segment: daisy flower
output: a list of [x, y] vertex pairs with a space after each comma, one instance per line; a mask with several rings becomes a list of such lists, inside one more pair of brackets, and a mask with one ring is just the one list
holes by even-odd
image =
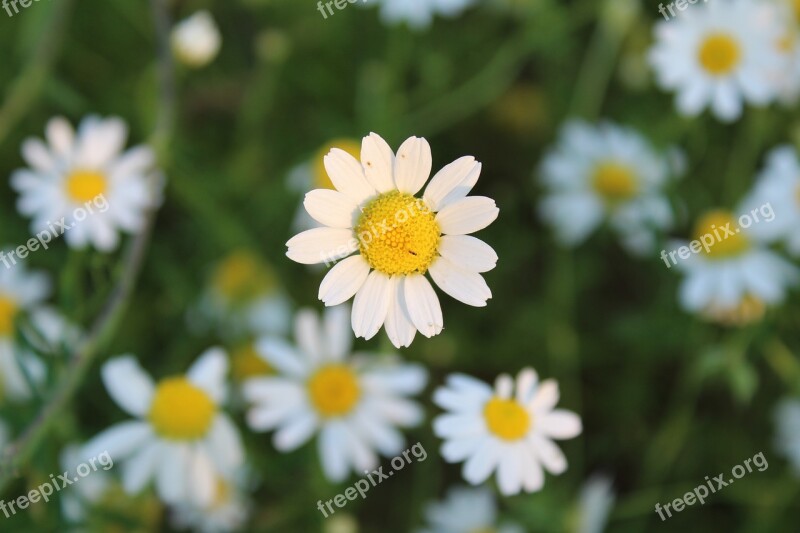
[[305, 206], [310, 215], [324, 226], [303, 232], [288, 241], [288, 258], [303, 264], [331, 263], [344, 258], [329, 271], [320, 285], [319, 298], [328, 306], [336, 306], [355, 296], [352, 312], [352, 327], [356, 337], [371, 338], [384, 326], [391, 341], [397, 348], [410, 346], [418, 329], [426, 338], [439, 334], [444, 326], [439, 299], [424, 274], [429, 272], [435, 283], [453, 298], [472, 306], [483, 307], [492, 294], [481, 274], [495, 268], [497, 256], [492, 248], [469, 234], [484, 228], [496, 219], [498, 210], [493, 200], [485, 197], [467, 197], [480, 175], [481, 165], [471, 157], [463, 157], [446, 166], [432, 178], [421, 198], [414, 197], [428, 180], [432, 164], [430, 147], [425, 139], [412, 137], [403, 143], [396, 156], [381, 137], [373, 133], [362, 140], [361, 162], [342, 150], [334, 149], [324, 158], [325, 166], [336, 190], [314, 190], [306, 195]]
[[758, 176], [753, 190], [744, 202], [743, 212], [749, 212], [754, 208], [770, 204], [775, 213], [781, 214], [772, 220], [752, 225], [748, 230], [754, 237], [767, 243], [784, 242], [788, 251], [794, 256], [800, 256], [800, 159], [795, 148], [787, 145], [776, 148], [768, 154], [766, 166]]
[[[46, 130], [47, 145], [38, 139], [28, 139], [22, 145], [22, 155], [31, 168], [14, 171], [10, 184], [20, 195], [16, 206], [22, 215], [33, 217], [31, 229], [32, 233], [63, 231], [66, 242], [71, 248], [84, 248], [89, 245], [106, 252], [115, 250], [119, 243], [119, 232], [136, 233], [143, 228], [146, 212], [157, 205], [161, 198], [149, 188], [155, 160], [154, 152], [146, 146], [135, 147], [123, 153], [128, 132], [126, 124], [119, 118], [102, 119], [92, 115], [82, 121], [77, 133], [64, 118], [58, 117], [49, 121]], [[67, 230], [59, 229], [58, 221], [62, 221]]]
[[421, 392], [427, 380], [425, 369], [417, 365], [402, 364], [393, 359], [377, 360], [371, 353], [361, 357], [350, 355], [352, 337], [349, 330], [347, 305], [326, 310], [322, 323], [313, 311], [303, 310], [298, 313], [295, 324], [296, 347], [276, 337], [263, 337], [256, 347], [280, 375], [252, 379], [245, 383], [242, 395], [253, 405], [247, 415], [248, 426], [257, 431], [277, 430], [272, 441], [280, 452], [291, 452], [319, 433], [318, 447], [324, 474], [334, 482], [345, 480], [350, 469], [359, 474], [378, 465], [378, 454], [391, 458], [404, 449], [404, 437], [395, 427], [409, 427], [419, 424], [424, 416], [420, 406], [405, 397]]
[[193, 68], [200, 68], [211, 62], [217, 55], [221, 47], [221, 34], [210, 12], [202, 10], [176, 24], [171, 33], [171, 43], [174, 54], [181, 63]]
[[184, 503], [176, 506], [172, 509], [171, 520], [174, 526], [179, 529], [190, 529], [203, 533], [223, 533], [235, 531], [241, 531], [250, 514], [250, 503], [242, 486], [242, 474], [238, 473], [231, 479], [216, 477], [217, 489], [215, 498], [212, 502], [204, 506]]
[[447, 17], [455, 17], [459, 15], [467, 8], [474, 4], [476, 0], [378, 0], [381, 10], [381, 17], [388, 24], [406, 23], [414, 29], [424, 29], [430, 26], [435, 15]]
[[484, 382], [463, 374], [454, 374], [448, 377], [446, 386], [436, 389], [433, 402], [448, 412], [437, 417], [433, 424], [435, 434], [445, 440], [441, 450], [443, 458], [449, 463], [464, 462], [462, 473], [466, 481], [473, 485], [483, 483], [496, 469], [499, 488], [503, 496], [540, 490], [545, 482], [542, 467], [554, 475], [562, 474], [567, 468], [566, 458], [551, 439], [571, 439], [582, 432], [581, 418], [569, 411], [554, 408], [559, 398], [558, 384], [552, 379], [539, 383], [536, 372], [528, 367], [519, 373], [515, 383], [511, 376], [504, 374], [497, 378], [494, 389]]
[[779, 404], [775, 410], [776, 434], [776, 439], [775, 444], [777, 451], [789, 461], [795, 473], [800, 476], [800, 402], [796, 399], [786, 399]]
[[[798, 281], [798, 269], [772, 251], [760, 244], [749, 231], [757, 225], [769, 223], [763, 221], [748, 228], [740, 227], [732, 212], [724, 210], [712, 210], [698, 220], [694, 232], [694, 239], [702, 242], [704, 235], [720, 236], [708, 250], [701, 248], [699, 252], [676, 264], [686, 275], [679, 289], [680, 303], [687, 311], [698, 314], [704, 319], [724, 325], [745, 325], [761, 320], [768, 306], [779, 304], [783, 300], [788, 288]], [[734, 234], [728, 235], [720, 228], [726, 228]], [[686, 243], [674, 243], [674, 249]]]
[[417, 533], [474, 533], [485, 532], [508, 533], [524, 533], [525, 529], [518, 525], [510, 523], [498, 524], [497, 507], [493, 493], [485, 488], [473, 488], [457, 487], [449, 490], [445, 502], [430, 504], [426, 507], [425, 516], [429, 527]]
[[641, 255], [651, 251], [656, 239], [656, 233], [669, 228], [673, 222], [672, 208], [663, 193], [673, 171], [668, 157], [658, 154], [643, 137], [633, 130], [608, 123], [595, 126], [579, 121], [571, 121], [562, 128], [558, 144], [545, 157], [540, 168], [541, 179], [547, 194], [540, 204], [540, 214], [554, 229], [558, 241], [564, 246], [573, 247], [579, 245], [606, 220], [620, 236], [623, 244], [630, 252]]
[[659, 22], [655, 28], [656, 42], [650, 52], [650, 62], [655, 71], [658, 84], [664, 89], [676, 92], [676, 106], [681, 115], [696, 116], [709, 106], [717, 118], [726, 122], [736, 120], [741, 114], [744, 101], [760, 107], [769, 104], [777, 95], [777, 75], [785, 66], [785, 59], [776, 45], [777, 36], [781, 34], [780, 21], [775, 6], [753, 0], [721, 0], [693, 6], [674, 19]]
[[31, 391], [25, 373], [35, 383], [39, 383], [44, 379], [45, 365], [39, 358], [25, 350], [21, 350], [14, 341], [15, 321], [21, 313], [29, 313], [50, 294], [50, 280], [42, 273], [29, 273], [25, 268], [24, 264], [20, 263], [10, 269], [0, 268], [0, 390], [3, 395], [14, 401], [24, 400], [30, 397]]
[[86, 444], [82, 455], [92, 457], [107, 451], [115, 461], [122, 463], [122, 484], [127, 493], [134, 494], [140, 491], [153, 479], [160, 498], [167, 504], [192, 503], [208, 506], [217, 495], [217, 478], [231, 473], [243, 463], [243, 451], [238, 431], [230, 418], [220, 408], [226, 394], [227, 357], [222, 349], [212, 348], [203, 353], [184, 375], [165, 378], [155, 384], [132, 355], [122, 356], [109, 361], [102, 367], [102, 378], [108, 393], [120, 407], [137, 419], [112, 426]]

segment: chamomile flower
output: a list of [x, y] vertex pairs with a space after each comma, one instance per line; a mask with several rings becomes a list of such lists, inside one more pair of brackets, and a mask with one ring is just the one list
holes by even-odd
[[240, 472], [230, 478], [216, 477], [217, 489], [215, 498], [211, 503], [204, 505], [182, 503], [174, 507], [171, 516], [171, 521], [176, 528], [183, 529], [189, 528], [202, 533], [223, 533], [235, 531], [240, 531], [250, 514], [250, 503], [243, 487], [243, 476]]
[[693, 6], [674, 19], [659, 22], [655, 29], [656, 42], [650, 53], [650, 61], [655, 71], [658, 84], [664, 89], [676, 92], [676, 106], [681, 115], [696, 116], [709, 106], [718, 119], [729, 122], [737, 119], [741, 114], [744, 101], [757, 106], [766, 105], [775, 99], [778, 91], [777, 75], [785, 65], [785, 59], [776, 45], [781, 23], [773, 5], [755, 0], [722, 0]]
[[775, 411], [776, 431], [776, 441], [775, 445], [778, 452], [788, 460], [796, 475], [800, 476], [800, 402], [796, 399], [786, 399], [779, 404]]
[[507, 373], [498, 377], [494, 389], [484, 382], [463, 374], [454, 374], [448, 377], [446, 386], [438, 388], [434, 395], [434, 402], [448, 412], [437, 417], [433, 424], [435, 434], [445, 440], [441, 450], [443, 458], [449, 463], [464, 462], [462, 473], [465, 480], [473, 485], [483, 483], [495, 470], [501, 494], [509, 495], [540, 490], [545, 482], [542, 467], [554, 475], [562, 474], [567, 468], [566, 460], [560, 449], [553, 443], [553, 439], [570, 439], [580, 434], [582, 427], [580, 418], [570, 411], [554, 408], [559, 398], [558, 384], [551, 379], [540, 383], [534, 369], [526, 368], [517, 375], [516, 383]]
[[203, 10], [196, 13], [176, 24], [172, 31], [171, 38], [172, 49], [174, 54], [180, 62], [190, 67], [199, 68], [208, 64], [216, 57], [221, 47], [221, 34], [210, 12]]
[[208, 506], [218, 494], [217, 481], [219, 476], [229, 475], [242, 465], [244, 456], [239, 434], [233, 422], [221, 409], [226, 393], [227, 356], [221, 349], [213, 348], [203, 353], [184, 375], [170, 377], [154, 383], [132, 355], [122, 356], [109, 361], [102, 367], [102, 378], [108, 393], [120, 407], [137, 419], [112, 426], [87, 443], [83, 452], [84, 456], [94, 457], [106, 450], [122, 467], [122, 484], [127, 493], [136, 494], [154, 480], [159, 497], [167, 504], [189, 503]]
[[50, 294], [50, 280], [42, 273], [32, 273], [27, 271], [21, 262], [9, 269], [0, 266], [0, 394], [14, 401], [24, 400], [30, 397], [29, 379], [34, 383], [42, 382], [45, 374], [45, 365], [38, 357], [16, 346], [14, 338], [15, 321], [21, 313], [29, 313]]
[[466, 9], [474, 4], [475, 0], [378, 0], [381, 10], [381, 17], [387, 24], [407, 23], [414, 29], [424, 29], [430, 26], [434, 16], [455, 17], [459, 15]]
[[334, 149], [325, 157], [325, 166], [336, 190], [314, 190], [306, 195], [305, 206], [310, 215], [325, 226], [306, 231], [288, 240], [288, 258], [303, 264], [339, 262], [330, 270], [321, 283], [319, 297], [327, 306], [336, 306], [355, 296], [352, 314], [352, 327], [356, 337], [372, 338], [383, 326], [395, 347], [409, 346], [418, 330], [427, 338], [439, 334], [444, 326], [439, 300], [425, 274], [429, 272], [436, 284], [453, 298], [472, 306], [483, 307], [492, 294], [481, 274], [495, 268], [497, 256], [492, 248], [469, 234], [484, 228], [496, 219], [498, 210], [493, 200], [485, 197], [467, 197], [480, 175], [481, 165], [471, 157], [463, 157], [446, 166], [432, 178], [421, 199], [414, 196], [428, 180], [432, 164], [430, 147], [425, 139], [412, 137], [404, 142], [396, 156], [382, 138], [373, 133], [362, 140], [361, 162], [342, 150]]
[[595, 126], [579, 121], [570, 121], [562, 130], [558, 144], [545, 157], [539, 171], [547, 193], [540, 205], [540, 214], [554, 229], [557, 239], [562, 245], [570, 247], [579, 245], [606, 220], [621, 237], [623, 245], [631, 252], [640, 255], [652, 250], [657, 233], [670, 227], [673, 222], [672, 208], [663, 193], [672, 172], [669, 157], [657, 153], [641, 135], [630, 129], [607, 123]]
[[[15, 171], [11, 179], [11, 185], [20, 195], [16, 207], [25, 216], [33, 217], [31, 232], [64, 232], [63, 237], [71, 248], [84, 248], [90, 245], [101, 251], [111, 251], [118, 247], [121, 232], [137, 233], [143, 228], [147, 211], [155, 207], [160, 200], [158, 192], [150, 189], [158, 184], [152, 179], [155, 157], [151, 149], [144, 146], [135, 147], [123, 153], [128, 133], [126, 124], [119, 118], [102, 119], [92, 115], [82, 121], [77, 133], [64, 118], [59, 117], [49, 120], [46, 130], [47, 145], [38, 139], [27, 139], [22, 146], [22, 153], [30, 168]], [[66, 231], [54, 225], [63, 220]]]
[[[784, 298], [788, 289], [798, 281], [798, 269], [759, 242], [750, 231], [756, 224], [748, 228], [740, 227], [732, 212], [720, 209], [707, 212], [698, 220], [693, 235], [694, 240], [713, 242], [708, 251], [700, 247], [698, 253], [689, 255], [687, 259], [679, 261], [677, 265], [686, 275], [679, 289], [680, 302], [687, 311], [697, 314], [707, 320], [724, 325], [746, 325], [760, 320], [768, 307], [780, 303]], [[676, 242], [674, 248], [687, 244]]]
[[[795, 256], [800, 256], [800, 159], [795, 148], [788, 145], [775, 148], [767, 157], [766, 166], [758, 176], [753, 190], [744, 202], [743, 212], [751, 212], [754, 208], [757, 212], [765, 206], [769, 206], [774, 211], [773, 219], [754, 224], [748, 230], [754, 237], [768, 243], [783, 242], [790, 253]], [[774, 216], [777, 212], [781, 216]]]
[[288, 452], [297, 448], [319, 433], [318, 446], [323, 470], [327, 478], [336, 482], [344, 480], [350, 470], [360, 475], [363, 471], [378, 466], [378, 453], [389, 458], [403, 450], [404, 438], [395, 427], [409, 427], [419, 424], [423, 417], [420, 406], [406, 397], [420, 392], [427, 382], [426, 372], [419, 365], [403, 364], [393, 359], [381, 360], [370, 354], [363, 358], [350, 355], [352, 339], [348, 322], [349, 309], [344, 305], [327, 310], [321, 323], [314, 311], [304, 310], [298, 313], [295, 324], [296, 347], [276, 337], [263, 337], [256, 347], [280, 375], [253, 379], [245, 383], [243, 393], [245, 399], [253, 405], [247, 415], [248, 426], [257, 431], [276, 430], [272, 441], [279, 451]]
[[473, 488], [457, 487], [449, 490], [446, 501], [427, 505], [425, 513], [428, 527], [417, 533], [474, 533], [485, 532], [508, 533], [524, 533], [525, 529], [514, 523], [498, 523], [497, 508], [493, 493], [488, 488]]

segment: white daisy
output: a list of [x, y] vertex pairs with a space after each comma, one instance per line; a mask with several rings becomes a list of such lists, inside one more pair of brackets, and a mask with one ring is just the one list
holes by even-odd
[[601, 533], [605, 530], [609, 515], [614, 505], [615, 497], [611, 479], [602, 475], [593, 475], [584, 485], [581, 490], [579, 504], [578, 526], [577, 533]]
[[31, 391], [28, 382], [28, 377], [35, 383], [41, 383], [45, 375], [45, 365], [37, 356], [19, 348], [14, 341], [15, 321], [21, 313], [29, 313], [50, 294], [50, 280], [42, 273], [28, 273], [24, 264], [20, 263], [10, 269], [0, 267], [0, 394], [14, 401], [24, 400], [30, 397]]
[[311, 216], [325, 226], [305, 231], [288, 241], [288, 258], [303, 264], [331, 263], [346, 257], [331, 269], [321, 283], [319, 297], [327, 306], [335, 306], [355, 296], [352, 314], [352, 327], [357, 337], [372, 338], [384, 324], [389, 338], [396, 347], [409, 346], [418, 330], [427, 338], [439, 334], [444, 327], [439, 300], [425, 275], [427, 271], [441, 289], [454, 298], [469, 305], [483, 307], [492, 294], [481, 274], [495, 268], [497, 256], [492, 248], [469, 234], [484, 228], [496, 219], [499, 211], [491, 198], [467, 196], [479, 178], [481, 165], [471, 157], [463, 157], [445, 167], [432, 178], [421, 199], [414, 196], [428, 180], [432, 164], [430, 148], [425, 139], [413, 137], [404, 142], [396, 156], [382, 138], [373, 133], [362, 140], [361, 162], [342, 150], [334, 149], [325, 157], [325, 166], [336, 190], [314, 190], [306, 195], [305, 206]]
[[423, 29], [429, 27], [435, 15], [447, 17], [455, 17], [459, 15], [467, 8], [474, 4], [476, 0], [378, 0], [381, 10], [381, 17], [387, 24], [393, 24], [405, 22], [414, 29]]
[[748, 231], [756, 238], [768, 243], [785, 242], [787, 250], [794, 256], [800, 256], [800, 159], [795, 148], [788, 145], [775, 148], [767, 157], [766, 166], [757, 178], [753, 191], [743, 203], [742, 212], [749, 212], [753, 209], [758, 209], [768, 204], [774, 211], [775, 215], [773, 220], [753, 224]]
[[238, 473], [231, 479], [217, 477], [217, 489], [215, 499], [209, 504], [204, 506], [183, 503], [172, 508], [171, 521], [176, 528], [183, 529], [188, 528], [203, 533], [223, 533], [235, 531], [241, 531], [250, 514], [250, 503], [242, 486], [243, 482], [242, 475]]
[[212, 348], [202, 354], [184, 376], [177, 376], [163, 379], [156, 384], [142, 369], [135, 358], [129, 355], [113, 359], [102, 366], [102, 377], [108, 393], [120, 407], [138, 419], [113, 425], [86, 444], [83, 454], [92, 458], [107, 450], [115, 462], [122, 463], [122, 487], [130, 494], [138, 493], [154, 478], [159, 496], [167, 504], [192, 503], [207, 505], [213, 501], [217, 493], [216, 477], [230, 474], [243, 463], [243, 450], [238, 431], [231, 419], [220, 408], [226, 395], [227, 356], [222, 349]]
[[420, 406], [405, 397], [421, 392], [427, 380], [425, 369], [417, 365], [402, 364], [393, 359], [381, 360], [370, 354], [363, 358], [350, 356], [352, 340], [348, 324], [349, 309], [345, 305], [326, 310], [322, 324], [313, 311], [303, 310], [298, 313], [295, 325], [296, 347], [278, 338], [264, 336], [256, 347], [280, 376], [251, 379], [244, 384], [243, 396], [254, 405], [247, 415], [248, 426], [257, 431], [277, 430], [273, 439], [275, 447], [282, 452], [293, 451], [319, 432], [319, 452], [324, 473], [331, 481], [343, 481], [351, 469], [359, 474], [378, 465], [378, 453], [391, 458], [404, 449], [404, 437], [395, 427], [409, 427], [419, 424], [423, 417]]
[[177, 23], [172, 31], [171, 42], [174, 55], [185, 65], [195, 68], [203, 67], [212, 61], [217, 55], [221, 47], [222, 37], [214, 19], [210, 12], [202, 10]]
[[785, 59], [776, 45], [777, 38], [781, 33], [781, 22], [774, 5], [754, 0], [719, 0], [693, 6], [674, 19], [659, 22], [655, 28], [656, 42], [650, 53], [650, 62], [655, 70], [658, 84], [664, 89], [676, 91], [676, 106], [681, 115], [696, 116], [709, 106], [716, 117], [726, 122], [735, 120], [741, 115], [743, 100], [757, 106], [763, 106], [774, 100], [778, 93], [777, 75], [785, 66]]
[[[714, 236], [714, 243], [707, 252], [701, 247], [699, 253], [689, 255], [687, 259], [678, 261], [677, 265], [686, 275], [679, 289], [680, 302], [687, 311], [698, 314], [705, 319], [725, 325], [744, 325], [760, 320], [769, 306], [778, 304], [783, 300], [789, 287], [796, 284], [798, 277], [797, 268], [758, 242], [750, 231], [759, 224], [755, 224], [747, 228], [740, 228], [732, 212], [722, 210], [713, 210], [701, 217], [694, 230], [694, 239], [701, 242], [704, 235]], [[672, 247], [676, 249], [689, 243], [675, 242]], [[722, 228], [726, 228], [735, 234], [728, 236]]]
[[482, 532], [507, 533], [524, 533], [524, 528], [516, 524], [510, 523], [498, 524], [497, 509], [495, 498], [492, 492], [486, 488], [472, 488], [459, 487], [448, 490], [447, 499], [443, 502], [430, 504], [426, 507], [425, 516], [429, 526], [418, 533], [478, 533]]
[[606, 219], [620, 235], [623, 243], [629, 251], [640, 255], [652, 250], [658, 232], [669, 228], [673, 222], [672, 208], [663, 193], [672, 172], [669, 156], [658, 154], [643, 137], [633, 130], [608, 123], [595, 126], [579, 121], [571, 121], [563, 127], [557, 146], [545, 156], [540, 169], [541, 179], [548, 193], [539, 206], [541, 215], [553, 228], [559, 241], [566, 246], [575, 246], [581, 243]]
[[796, 399], [786, 399], [777, 406], [775, 411], [776, 433], [776, 438], [775, 445], [778, 452], [788, 460], [796, 475], [800, 476], [800, 402]]
[[569, 411], [554, 408], [559, 398], [558, 384], [553, 380], [547, 380], [539, 384], [536, 372], [529, 367], [518, 373], [516, 382], [507, 374], [498, 376], [494, 389], [484, 382], [463, 374], [454, 374], [448, 377], [446, 386], [436, 390], [433, 401], [448, 412], [437, 417], [433, 424], [435, 434], [445, 440], [441, 450], [443, 458], [449, 463], [464, 462], [462, 473], [465, 480], [474, 485], [482, 483], [496, 470], [498, 484], [502, 495], [513, 495], [521, 491], [532, 492], [540, 490], [545, 482], [542, 467], [556, 475], [563, 473], [567, 467], [566, 458], [551, 439], [570, 439], [582, 432], [581, 418]]
[[[112, 484], [112, 479], [107, 470], [111, 468], [101, 465], [97, 457], [86, 456], [82, 455], [80, 446], [73, 444], [65, 447], [60, 454], [60, 462], [62, 470], [70, 472], [69, 479], [78, 478], [77, 471], [78, 467], [83, 464], [88, 464], [94, 458], [96, 469], [86, 476], [80, 478], [79, 482], [73, 484], [68, 491], [64, 491], [61, 495], [62, 514], [69, 522], [76, 523], [84, 522], [93, 506], [100, 502]], [[106, 465], [113, 464], [103, 458]]]
[[[16, 208], [24, 215], [33, 217], [31, 232], [36, 233], [46, 231], [53, 235], [64, 231], [63, 237], [71, 248], [85, 248], [89, 244], [102, 251], [113, 251], [119, 244], [119, 232], [136, 233], [142, 229], [147, 211], [157, 205], [160, 200], [157, 192], [149, 189], [156, 157], [151, 149], [144, 146], [135, 147], [123, 153], [128, 133], [126, 124], [119, 118], [102, 119], [93, 115], [83, 120], [76, 133], [64, 118], [59, 117], [49, 120], [46, 131], [47, 145], [38, 139], [28, 139], [23, 144], [21, 153], [31, 168], [14, 171], [11, 180], [12, 187], [20, 193]], [[67, 230], [60, 229], [58, 222], [62, 220]]]

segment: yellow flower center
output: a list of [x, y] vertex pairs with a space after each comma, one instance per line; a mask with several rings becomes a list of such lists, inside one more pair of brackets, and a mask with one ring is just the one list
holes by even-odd
[[694, 239], [708, 243], [710, 238], [714, 240], [707, 253], [710, 258], [721, 259], [738, 255], [747, 250], [750, 245], [748, 239], [740, 232], [732, 213], [724, 210], [715, 210], [706, 214], [698, 220], [694, 232]]
[[157, 386], [149, 414], [149, 418], [157, 433], [165, 438], [175, 440], [193, 440], [203, 437], [209, 430], [216, 412], [216, 406], [208, 394], [181, 376], [162, 380]]
[[345, 415], [351, 411], [357, 402], [361, 393], [357, 375], [349, 366], [333, 364], [321, 368], [309, 379], [307, 385], [311, 403], [323, 417], [333, 417]]
[[636, 194], [638, 187], [637, 179], [633, 171], [627, 166], [613, 162], [606, 162], [598, 165], [592, 177], [592, 184], [597, 192], [609, 203], [615, 203], [629, 199]]
[[730, 73], [739, 65], [741, 58], [741, 50], [739, 44], [736, 39], [729, 35], [724, 33], [716, 33], [710, 35], [705, 39], [700, 47], [699, 54], [699, 61], [706, 71], [715, 76], [722, 76]]
[[212, 279], [212, 286], [221, 294], [232, 302], [250, 301], [255, 297], [269, 292], [277, 286], [274, 275], [269, 268], [250, 252], [242, 250], [231, 253], [217, 266]]
[[491, 433], [502, 439], [510, 441], [522, 439], [528, 432], [531, 425], [531, 417], [524, 407], [512, 400], [507, 400], [495, 397], [488, 401], [484, 409], [484, 416], [488, 427]]
[[419, 273], [424, 274], [436, 256], [441, 233], [434, 214], [422, 199], [395, 191], [379, 195], [364, 207], [355, 228], [356, 237], [359, 241], [360, 253], [367, 261], [371, 267], [387, 275]]
[[721, 308], [716, 306], [712, 306], [703, 311], [703, 315], [706, 319], [725, 326], [746, 326], [760, 321], [766, 313], [766, 306], [764, 302], [757, 297], [747, 294], [742, 299], [737, 306], [730, 308]]
[[0, 336], [8, 336], [13, 332], [14, 320], [18, 310], [17, 302], [5, 296], [0, 295]]
[[251, 342], [233, 351], [231, 358], [231, 373], [233, 378], [238, 381], [243, 381], [250, 378], [267, 375], [273, 373], [273, 369], [258, 353], [255, 348], [255, 345]]
[[107, 180], [104, 174], [94, 171], [85, 171], [79, 170], [72, 173], [67, 177], [66, 184], [66, 189], [68, 194], [73, 201], [83, 203], [93, 200], [107, 191]]
[[360, 143], [354, 140], [346, 138], [333, 139], [318, 150], [314, 157], [313, 164], [313, 172], [314, 188], [335, 189], [328, 175], [324, 165], [324, 156], [328, 154], [332, 148], [338, 148], [350, 154], [358, 160], [360, 160], [360, 154], [361, 148]]

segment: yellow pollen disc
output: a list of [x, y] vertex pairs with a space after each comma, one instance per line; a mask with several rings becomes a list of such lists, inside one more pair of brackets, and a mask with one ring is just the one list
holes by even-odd
[[[731, 212], [723, 210], [715, 210], [706, 214], [697, 221], [693, 235], [696, 240], [703, 242], [704, 235], [707, 243], [712, 238], [714, 243], [709, 247], [708, 257], [716, 259], [720, 259], [738, 255], [745, 251], [749, 248], [749, 240], [742, 234], [736, 232], [739, 228], [735, 218]], [[732, 236], [728, 232], [733, 232]]]
[[741, 58], [741, 50], [739, 44], [736, 39], [727, 34], [721, 33], [717, 33], [709, 36], [704, 40], [699, 49], [698, 56], [700, 63], [706, 71], [713, 75], [718, 76], [726, 75], [730, 73], [739, 65]]
[[13, 330], [14, 321], [18, 308], [18, 307], [15, 301], [0, 294], [0, 336], [9, 336]]
[[488, 427], [491, 433], [502, 439], [510, 441], [522, 439], [528, 432], [531, 425], [531, 418], [528, 412], [518, 403], [512, 400], [506, 400], [496, 397], [488, 401], [484, 409], [484, 416]]
[[175, 440], [193, 440], [205, 436], [210, 428], [216, 412], [216, 406], [208, 394], [182, 377], [164, 379], [159, 383], [156, 389], [150, 411], [149, 418], [157, 433], [164, 438]]
[[332, 364], [321, 368], [309, 379], [307, 385], [310, 399], [312, 404], [323, 417], [333, 417], [345, 415], [353, 409], [361, 394], [357, 375], [349, 366]]
[[338, 148], [346, 152], [360, 161], [360, 156], [361, 147], [359, 142], [352, 139], [344, 138], [338, 138], [327, 143], [316, 152], [313, 161], [313, 172], [314, 188], [335, 189], [328, 175], [324, 165], [324, 156], [328, 154], [332, 148]]
[[367, 261], [371, 267], [387, 275], [420, 273], [424, 274], [436, 257], [441, 233], [434, 214], [422, 199], [395, 191], [390, 191], [375, 198], [364, 207], [355, 228], [355, 233], [358, 240], [361, 254]]
[[257, 352], [253, 343], [249, 343], [233, 351], [231, 358], [231, 373], [233, 378], [238, 381], [243, 381], [250, 378], [267, 375], [273, 373], [273, 369]]
[[764, 316], [766, 312], [766, 306], [764, 302], [758, 298], [748, 294], [744, 296], [738, 305], [732, 308], [721, 308], [716, 306], [712, 306], [706, 309], [703, 313], [704, 317], [709, 320], [722, 325], [732, 327], [740, 327], [752, 324], [761, 320]]
[[275, 277], [268, 267], [261, 262], [256, 256], [246, 250], [239, 250], [228, 255], [215, 269], [211, 283], [217, 291], [231, 301], [250, 301], [255, 297], [269, 292], [276, 287]]
[[107, 181], [105, 175], [101, 173], [93, 171], [75, 171], [68, 176], [66, 182], [66, 189], [68, 194], [73, 201], [83, 203], [93, 200], [106, 192], [107, 186]]
[[633, 171], [627, 166], [612, 162], [606, 162], [598, 165], [592, 177], [592, 184], [596, 191], [609, 203], [615, 203], [629, 199], [636, 194], [638, 187], [637, 179]]

